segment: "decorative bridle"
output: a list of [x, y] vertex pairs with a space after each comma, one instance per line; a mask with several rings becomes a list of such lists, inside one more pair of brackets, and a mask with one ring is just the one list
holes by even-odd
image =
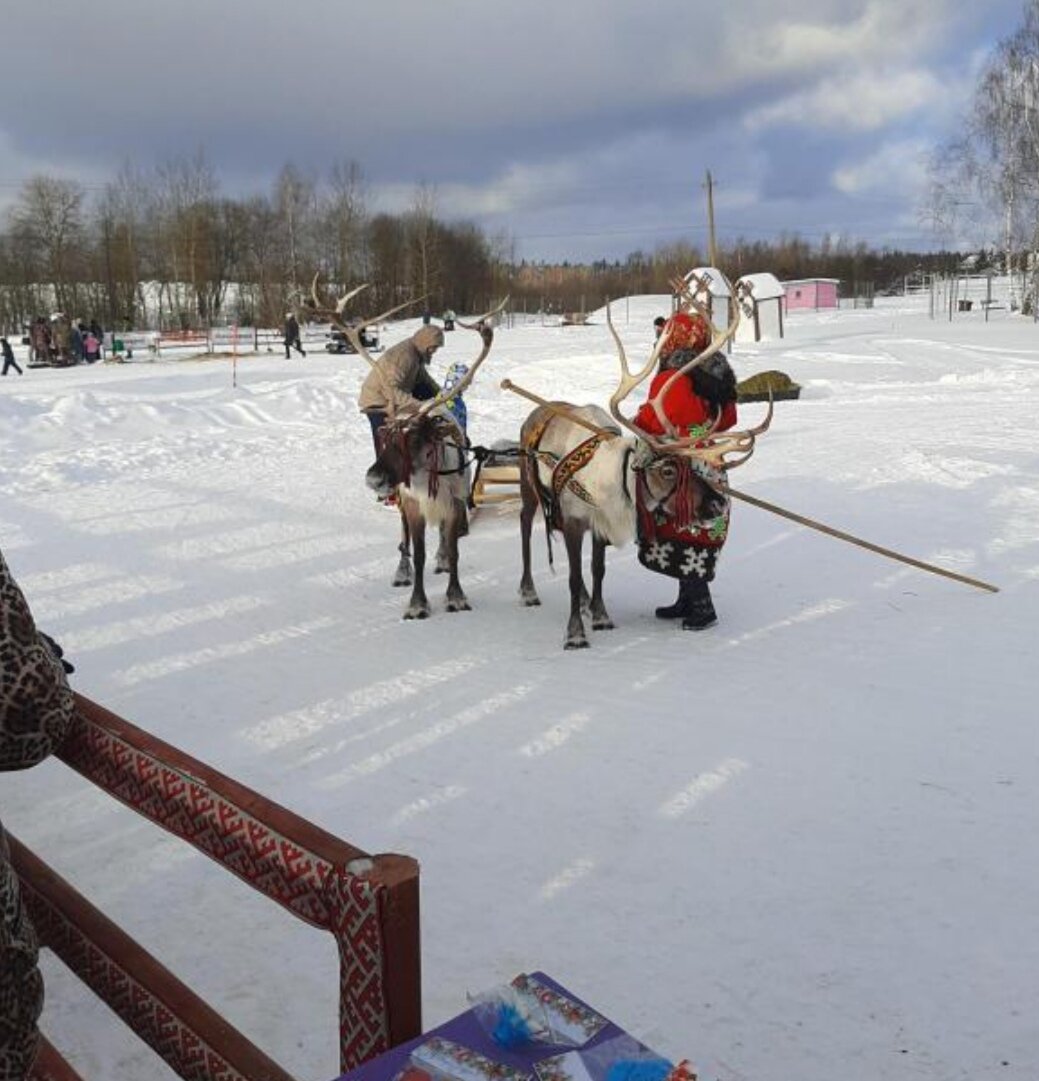
[[[444, 417], [433, 416], [427, 419], [434, 435], [426, 442], [426, 465], [428, 476], [427, 489], [429, 498], [434, 501], [439, 493], [439, 477], [464, 474], [473, 459], [480, 456], [474, 452], [469, 459], [465, 454], [474, 450], [466, 440], [458, 441], [459, 428], [454, 422]], [[395, 444], [401, 460], [401, 484], [409, 488], [415, 471], [411, 448], [411, 437], [413, 433], [413, 423], [388, 423], [379, 429], [377, 440], [380, 455], [391, 443]], [[448, 447], [457, 450], [459, 454], [459, 464], [450, 468], [443, 468]]]

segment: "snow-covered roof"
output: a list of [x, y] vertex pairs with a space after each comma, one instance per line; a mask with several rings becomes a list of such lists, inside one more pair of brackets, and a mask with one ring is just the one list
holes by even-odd
[[784, 288], [775, 275], [769, 272], [764, 272], [753, 274], [745, 275], [738, 280], [736, 284], [738, 289], [742, 286], [751, 296], [756, 301], [779, 298], [783, 296], [785, 292]]
[[839, 283], [841, 279], [820, 277], [811, 277], [813, 278], [784, 280], [781, 284], [784, 286], [809, 284], [816, 283]]
[[699, 267], [689, 271], [683, 279], [688, 283], [695, 277], [706, 279], [712, 297], [725, 298], [731, 297], [731, 290], [727, 279], [721, 271], [712, 267]]

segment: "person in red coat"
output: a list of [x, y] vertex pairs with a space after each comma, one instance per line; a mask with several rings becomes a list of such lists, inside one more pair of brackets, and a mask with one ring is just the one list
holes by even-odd
[[[710, 466], [694, 459], [678, 458], [678, 475], [673, 496], [664, 509], [651, 514], [640, 501], [638, 516], [638, 558], [649, 570], [679, 579], [679, 594], [676, 603], [655, 609], [658, 619], [681, 619], [683, 630], [702, 630], [718, 622], [709, 587], [714, 576], [717, 559], [727, 537], [730, 501], [709, 484], [723, 479]], [[683, 434], [696, 435], [728, 430], [736, 424], [736, 378], [730, 365], [719, 352], [673, 382], [660, 406], [671, 424]], [[648, 397], [652, 400], [677, 371], [705, 350], [711, 341], [710, 328], [702, 316], [680, 312], [671, 317], [664, 330], [658, 370], [651, 383]], [[665, 435], [665, 429], [648, 401], [637, 412], [633, 422], [649, 435]]]

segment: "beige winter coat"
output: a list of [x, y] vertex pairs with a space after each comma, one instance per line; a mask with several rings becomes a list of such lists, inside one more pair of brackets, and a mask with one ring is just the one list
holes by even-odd
[[443, 345], [443, 333], [439, 327], [423, 326], [410, 338], [388, 349], [373, 366], [361, 387], [358, 404], [361, 411], [397, 412], [403, 409], [414, 409], [419, 403], [412, 392], [421, 377], [438, 392], [440, 388], [425, 369], [425, 355], [428, 350]]

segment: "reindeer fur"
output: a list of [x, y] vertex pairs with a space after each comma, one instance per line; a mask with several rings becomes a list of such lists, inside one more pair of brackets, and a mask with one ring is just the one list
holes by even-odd
[[[623, 437], [609, 415], [595, 405], [579, 407], [565, 406], [571, 413], [599, 427], [616, 433], [616, 437], [600, 442], [591, 460], [574, 477], [591, 499], [591, 505], [567, 487], [562, 488], [556, 504], [557, 522], [545, 522], [548, 530], [561, 526], [567, 550], [571, 604], [564, 648], [583, 648], [589, 645], [581, 613], [589, 613], [594, 631], [614, 628], [602, 598], [606, 545], [622, 546], [634, 537], [635, 527], [633, 456], [635, 440]], [[521, 470], [521, 531], [523, 570], [519, 591], [522, 603], [528, 607], [540, 604], [531, 573], [530, 540], [534, 516], [539, 507], [539, 487], [552, 491], [553, 461], [557, 462], [593, 435], [591, 431], [542, 405], [532, 412], [522, 427], [520, 442], [527, 454]], [[592, 591], [590, 596], [583, 578], [581, 564], [584, 534], [592, 532]]]

